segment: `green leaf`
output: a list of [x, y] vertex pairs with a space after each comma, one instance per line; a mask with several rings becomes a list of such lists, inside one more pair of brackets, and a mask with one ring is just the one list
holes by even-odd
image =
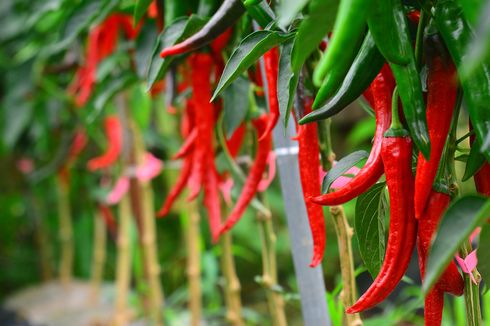
[[149, 22], [144, 24], [141, 31], [138, 36], [136, 40], [135, 47], [135, 65], [137, 74], [140, 78], [144, 78], [148, 75], [149, 65], [153, 53], [155, 40], [158, 38], [157, 28], [155, 23]]
[[475, 139], [475, 141], [472, 146], [468, 157], [466, 161], [466, 164], [464, 174], [461, 181], [465, 181], [472, 177], [483, 165], [485, 162], [485, 158], [481, 152], [480, 151], [480, 146], [478, 140]]
[[11, 149], [13, 148], [26, 128], [27, 128], [32, 118], [33, 114], [33, 109], [30, 103], [22, 101], [13, 100], [7, 102], [5, 106], [2, 108], [4, 125], [3, 128], [3, 137], [2, 137], [4, 145]]
[[338, 4], [338, 0], [312, 0], [309, 5], [309, 12], [299, 26], [292, 51], [291, 57], [291, 63], [293, 71], [296, 73], [300, 71], [305, 61], [318, 46], [327, 33], [332, 30], [336, 15]]
[[212, 97], [211, 102], [242, 73], [258, 60], [261, 56], [269, 50], [292, 37], [292, 34], [286, 34], [275, 31], [265, 30], [261, 30], [252, 33], [243, 39], [237, 48], [232, 53], [225, 67], [217, 87]]
[[284, 0], [280, 2], [279, 7], [277, 11], [277, 17], [278, 25], [282, 28], [284, 28], [290, 24], [307, 4], [309, 0]]
[[463, 242], [466, 241], [476, 227], [483, 223], [490, 215], [490, 199], [475, 195], [470, 195], [461, 198], [451, 205], [443, 217], [435, 239], [433, 242], [429, 255], [426, 270], [426, 274], [422, 289], [426, 295], [449, 264], [453, 257]]
[[367, 191], [357, 198], [355, 210], [355, 234], [357, 235], [360, 253], [363, 261], [369, 272], [374, 279], [377, 275], [384, 259], [386, 242], [385, 233], [385, 225], [384, 223], [387, 212], [388, 205], [385, 191], [386, 183], [378, 183], [373, 186]]
[[284, 44], [282, 48], [281, 53], [279, 64], [278, 83], [278, 95], [279, 109], [285, 126], [287, 126], [289, 120], [291, 109], [293, 105], [294, 96], [298, 85], [299, 77], [299, 73], [295, 74], [291, 69], [291, 52], [293, 45], [294, 39], [290, 39]]
[[490, 250], [488, 250], [490, 247], [490, 224], [486, 224], [482, 227], [479, 238], [479, 243], [477, 252], [478, 262], [478, 269], [483, 279], [487, 285], [487, 288], [490, 281]]
[[146, 12], [152, 1], [153, 0], [137, 0], [137, 3], [136, 3], [133, 15], [134, 22], [135, 26], [139, 22]]
[[224, 127], [227, 137], [231, 136], [236, 129], [242, 122], [246, 116], [249, 105], [248, 97], [250, 85], [248, 80], [240, 77], [233, 82], [223, 93], [223, 103], [224, 115], [223, 119]]
[[131, 114], [141, 130], [146, 130], [150, 127], [151, 113], [151, 101], [150, 94], [146, 92], [144, 86], [140, 83], [138, 83], [132, 88], [130, 102], [130, 106]]
[[165, 59], [160, 58], [160, 52], [165, 48], [173, 45], [187, 38], [202, 28], [207, 21], [207, 19], [192, 14], [189, 18], [183, 17], [176, 20], [160, 34], [155, 45], [149, 66], [148, 75], [148, 83], [147, 90], [151, 89], [154, 83], [162, 79], [171, 63], [175, 58], [175, 56], [166, 57]]
[[367, 158], [369, 154], [365, 150], [360, 150], [350, 154], [346, 156], [336, 163], [323, 179], [322, 188], [322, 193], [327, 193], [332, 183], [338, 178], [351, 168], [357, 164], [361, 161]]

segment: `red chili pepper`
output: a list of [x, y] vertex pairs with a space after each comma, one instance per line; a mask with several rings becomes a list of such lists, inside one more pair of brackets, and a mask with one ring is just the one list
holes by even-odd
[[[424, 279], [425, 275], [426, 261], [431, 243], [438, 226], [439, 222], [450, 203], [450, 196], [446, 194], [432, 190], [429, 197], [427, 207], [419, 221], [418, 230], [417, 245], [419, 266], [422, 279]], [[444, 302], [444, 297], [443, 292], [448, 292], [454, 295], [459, 296], [463, 294], [464, 286], [464, 282], [459, 272], [455, 263], [451, 262], [432, 290], [428, 294], [425, 299], [424, 311], [425, 325], [440, 325], [442, 317], [442, 313]]]
[[[443, 215], [450, 203], [450, 195], [432, 190], [429, 197], [427, 208], [424, 212], [419, 221], [417, 246], [419, 261], [420, 272], [423, 280], [425, 273], [426, 261], [429, 251], [429, 249], [438, 225]], [[435, 286], [440, 290], [457, 296], [462, 295], [464, 287], [464, 283], [455, 263], [452, 261]]]
[[415, 195], [414, 199], [415, 213], [417, 218], [421, 217], [426, 206], [439, 165], [444, 147], [449, 131], [456, 101], [457, 89], [457, 85], [455, 77], [455, 66], [451, 63], [445, 63], [441, 56], [436, 56], [431, 61], [429, 66], [428, 81], [427, 118], [431, 148], [429, 161], [425, 159], [422, 154], [419, 153], [416, 171], [415, 184]]
[[[257, 189], [267, 165], [267, 160], [272, 144], [271, 134], [270, 134], [258, 141], [258, 148], [254, 162], [249, 172], [241, 193], [241, 194], [230, 215], [220, 231], [220, 235], [231, 229], [239, 220], [256, 193]], [[262, 116], [254, 120], [253, 123], [258, 135], [262, 135], [266, 128], [269, 119], [267, 115], [262, 115]]]
[[215, 118], [214, 114], [215, 108], [209, 101], [211, 97], [211, 85], [210, 80], [213, 63], [213, 58], [208, 54], [198, 53], [190, 56], [190, 62], [192, 73], [192, 83], [194, 107], [194, 114], [198, 137], [196, 138], [193, 159], [193, 169], [190, 180], [191, 190], [191, 198], [196, 197], [201, 187], [199, 183], [204, 186], [204, 202], [208, 212], [208, 218], [213, 239], [217, 240], [221, 222], [220, 199], [219, 200], [218, 178], [214, 161], [214, 150], [213, 141]]
[[391, 122], [391, 110], [392, 94], [394, 87], [394, 80], [388, 66], [385, 65], [372, 83], [371, 88], [371, 92], [373, 97], [376, 120], [376, 128], [373, 145], [369, 156], [363, 168], [344, 186], [337, 191], [310, 198], [312, 202], [322, 205], [340, 205], [358, 196], [367, 190], [380, 178], [383, 173], [383, 162], [380, 153], [382, 149], [383, 138], [383, 134], [388, 128]]
[[474, 179], [475, 185], [478, 192], [486, 196], [490, 196], [490, 165], [487, 161], [484, 164], [476, 174], [475, 172]]
[[233, 30], [231, 27], [227, 29], [215, 39], [211, 42], [210, 46], [213, 52], [216, 53], [221, 53], [221, 52], [226, 46], [229, 42], [230, 39], [232, 35]]
[[407, 15], [408, 19], [412, 22], [416, 24], [418, 24], [420, 19], [420, 11], [418, 10], [411, 10]]
[[269, 135], [277, 123], [279, 119], [280, 115], [278, 97], [277, 90], [279, 57], [278, 48], [273, 48], [264, 54], [264, 65], [267, 84], [268, 91], [269, 115], [268, 123], [262, 135], [260, 135], [259, 140], [263, 139]]
[[245, 124], [242, 123], [234, 132], [229, 139], [226, 140], [226, 145], [231, 156], [231, 157], [235, 158], [237, 156], [244, 139], [246, 128], [245, 129]]
[[411, 165], [412, 157], [412, 142], [410, 138], [400, 133], [393, 133], [399, 131], [407, 132], [402, 129], [390, 130], [391, 134], [385, 134], [382, 144], [381, 154], [385, 168], [385, 173], [390, 199], [390, 223], [387, 247], [384, 261], [379, 273], [371, 286], [354, 305], [347, 309], [347, 313], [357, 313], [377, 305], [391, 293], [403, 276], [408, 266], [415, 243], [417, 228], [417, 221], [414, 215], [413, 204], [414, 182]]
[[192, 166], [193, 163], [192, 156], [189, 156], [184, 159], [181, 171], [179, 177], [167, 196], [165, 201], [160, 209], [157, 214], [158, 217], [162, 217], [168, 214], [173, 204], [178, 197], [181, 193], [188, 182], [189, 178], [191, 174]]
[[120, 154], [122, 148], [123, 138], [123, 132], [121, 124], [119, 120], [116, 116], [109, 116], [104, 120], [105, 131], [108, 142], [108, 146], [106, 152], [102, 155], [98, 157], [92, 159], [87, 163], [89, 171], [94, 171], [100, 169], [107, 168], [114, 164], [117, 160]]
[[132, 20], [131, 16], [119, 14], [113, 14], [107, 18], [104, 22], [97, 26], [89, 33], [86, 57], [86, 64], [78, 69], [74, 83], [70, 87], [70, 92], [76, 95], [75, 102], [77, 106], [84, 106], [91, 96], [96, 79], [96, 72], [98, 63], [108, 56], [113, 53], [117, 43], [118, 29], [122, 28], [129, 39], [135, 38], [141, 26], [134, 28], [132, 24]]
[[[297, 126], [298, 141], [299, 147], [298, 159], [301, 183], [308, 217], [313, 240], [313, 257], [309, 267], [315, 267], [320, 263], [323, 258], [325, 248], [326, 238], [324, 216], [323, 208], [306, 200], [310, 196], [314, 196], [320, 193], [321, 189], [320, 178], [320, 158], [318, 138], [317, 123], [310, 123], [301, 126]], [[305, 104], [305, 114], [311, 112], [311, 101]]]
[[436, 288], [429, 292], [425, 298], [424, 307], [424, 326], [441, 326], [443, 308], [444, 304], [444, 292]]
[[173, 155], [172, 159], [178, 159], [182, 158], [187, 155], [192, 151], [194, 143], [198, 135], [197, 129], [193, 129], [185, 139], [184, 143], [183, 144], [177, 152], [177, 153]]

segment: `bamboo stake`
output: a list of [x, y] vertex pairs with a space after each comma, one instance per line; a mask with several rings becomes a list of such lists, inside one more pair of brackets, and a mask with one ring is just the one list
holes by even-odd
[[230, 232], [228, 232], [222, 235], [221, 245], [223, 250], [221, 260], [225, 281], [225, 299], [227, 306], [227, 311], [226, 318], [232, 325], [237, 326], [244, 325], [241, 313], [242, 305], [240, 295], [241, 285], [236, 273], [234, 258], [232, 252], [232, 238]]
[[200, 215], [195, 205], [192, 205], [191, 213], [190, 213], [188, 226], [186, 234], [187, 236], [188, 256], [187, 261], [187, 274], [189, 282], [189, 309], [191, 313], [191, 326], [199, 326], [201, 321], [202, 301], [201, 279], [200, 244]]
[[39, 254], [39, 261], [40, 265], [41, 277], [44, 282], [51, 280], [53, 277], [53, 272], [51, 263], [53, 260], [51, 248], [51, 243], [47, 234], [46, 228], [40, 215], [42, 212], [40, 214], [40, 208], [39, 203], [31, 190], [27, 190], [24, 196], [28, 198], [28, 212], [34, 222], [35, 241], [37, 245]]
[[98, 299], [100, 288], [103, 278], [104, 268], [106, 257], [107, 229], [106, 225], [98, 209], [95, 214], [94, 227], [94, 246], [92, 264], [92, 268], [91, 283], [93, 291], [92, 298], [94, 303]]
[[[150, 182], [143, 182], [136, 180], [137, 192], [141, 201], [140, 221], [141, 227], [140, 239], [142, 248], [147, 282], [148, 286], [149, 312], [152, 322], [156, 325], [162, 325], [161, 311], [163, 307], [164, 299], [159, 277], [160, 277], [160, 267], [158, 261], [155, 220], [154, 211], [154, 200]], [[130, 120], [129, 124], [133, 142], [131, 146], [134, 152], [135, 158], [136, 165], [143, 163], [145, 151], [142, 139], [138, 129], [134, 123]]]
[[[340, 296], [344, 307], [350, 307], [357, 301], [357, 295], [354, 270], [353, 265], [353, 255], [351, 242], [353, 234], [353, 230], [349, 225], [344, 211], [343, 206], [331, 206], [330, 211], [333, 220], [338, 242], [340, 261], [341, 274], [343, 282], [343, 289]], [[353, 314], [345, 314], [347, 325], [352, 326], [359, 326], [363, 325], [359, 313]]]
[[69, 285], [72, 279], [72, 274], [74, 255], [73, 229], [72, 222], [72, 218], [70, 210], [69, 197], [69, 189], [68, 185], [59, 174], [56, 178], [56, 182], [58, 194], [58, 208], [59, 230], [59, 235], [61, 251], [61, 256], [59, 268], [59, 275], [61, 283], [65, 286]]
[[[343, 289], [340, 296], [344, 307], [349, 307], [355, 303], [357, 299], [357, 293], [355, 279], [352, 246], [352, 242], [353, 230], [349, 224], [342, 205], [337, 206], [331, 206], [329, 209], [332, 216], [337, 237], [339, 252], [341, 273], [343, 284]], [[321, 161], [324, 171], [328, 171], [333, 165], [336, 156], [332, 148], [331, 131], [331, 118], [318, 123], [320, 145]], [[359, 313], [353, 314], [344, 314], [347, 325], [358, 326], [364, 325]]]
[[126, 325], [129, 318], [129, 313], [127, 305], [130, 285], [131, 267], [130, 233], [131, 215], [129, 201], [127, 194], [121, 200], [119, 204], [119, 220], [118, 227], [117, 250], [116, 283], [116, 296], [115, 307], [114, 326], [121, 326]]
[[280, 326], [287, 325], [284, 307], [284, 300], [281, 294], [275, 291], [274, 288], [277, 284], [277, 268], [275, 250], [275, 246], [277, 239], [273, 227], [271, 215], [267, 215], [259, 212], [257, 214], [257, 219], [259, 223], [259, 230], [262, 248], [262, 261], [263, 265], [262, 284], [266, 290], [266, 295], [273, 323], [271, 324]]

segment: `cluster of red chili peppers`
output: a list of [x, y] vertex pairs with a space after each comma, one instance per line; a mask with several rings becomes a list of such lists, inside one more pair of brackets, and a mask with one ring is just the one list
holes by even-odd
[[[449, 41], [460, 44], [457, 33], [450, 33], [455, 27], [441, 20], [448, 11], [438, 8], [441, 12], [435, 19], [442, 35], [447, 41], [452, 60], [438, 50], [427, 56], [427, 91], [424, 95], [419, 84], [417, 66], [409, 41], [396, 43], [374, 18], [380, 17], [398, 33], [404, 33], [405, 24], [396, 25], [404, 14], [401, 6], [379, 6], [366, 20], [370, 33], [360, 34], [366, 25], [358, 24], [348, 33], [334, 34], [328, 50], [313, 74], [313, 82], [320, 88], [314, 102], [304, 100], [304, 117], [297, 123], [298, 156], [302, 189], [313, 239], [312, 268], [322, 262], [325, 248], [325, 223], [322, 205], [330, 206], [344, 204], [368, 190], [384, 175], [390, 198], [390, 222], [385, 259], [374, 282], [355, 304], [347, 309], [347, 313], [358, 313], [379, 304], [393, 291], [406, 272], [413, 250], [417, 247], [420, 272], [424, 279], [428, 252], [439, 222], [451, 201], [445, 154], [452, 155], [447, 139], [453, 124], [458, 92], [456, 72], [460, 64]], [[267, 85], [268, 113], [261, 113], [249, 119], [255, 131], [257, 149], [240, 194], [226, 219], [222, 219], [221, 185], [228, 176], [217, 172], [214, 155], [218, 149], [214, 133], [221, 110], [221, 102], [210, 103], [213, 85], [224, 69], [222, 53], [232, 34], [231, 25], [246, 11], [240, 0], [225, 0], [219, 9], [202, 29], [186, 40], [161, 51], [161, 58], [201, 50], [188, 56], [186, 63], [190, 73], [185, 74], [180, 90], [190, 87], [192, 94], [186, 101], [181, 120], [181, 131], [184, 142], [173, 158], [183, 161], [179, 177], [167, 196], [158, 214], [165, 217], [185, 187], [189, 188], [188, 201], [195, 200], [201, 194], [207, 212], [212, 239], [216, 241], [239, 221], [259, 190], [272, 150], [272, 131], [280, 117], [278, 95], [279, 50], [276, 46], [263, 54], [264, 76], [257, 70], [248, 74], [258, 86]], [[335, 191], [321, 195], [320, 174], [320, 153], [317, 124], [309, 122], [330, 116], [343, 109], [362, 93], [374, 110], [376, 125], [371, 152], [365, 164], [353, 178]], [[79, 69], [71, 89], [80, 107], [89, 100], [94, 87], [97, 65], [115, 50], [119, 29], [123, 30], [127, 38], [134, 38], [138, 32], [127, 15], [114, 14], [90, 32], [85, 65]], [[425, 325], [440, 325], [445, 292], [458, 296], [463, 293], [464, 283], [455, 263], [451, 262], [425, 300]], [[87, 162], [91, 171], [110, 167], [121, 153], [123, 131], [119, 120], [114, 115], [105, 118], [105, 131], [109, 141], [106, 153]], [[246, 123], [242, 123], [224, 145], [233, 159], [237, 156], [246, 135]], [[490, 164], [486, 161], [474, 176], [477, 191], [490, 197]], [[339, 47], [352, 37], [357, 37], [356, 43], [364, 45], [356, 52], [344, 53]], [[356, 13], [350, 8], [341, 8], [345, 21], [340, 20], [339, 26]], [[339, 85], [344, 77], [351, 74], [356, 82], [354, 86]], [[470, 117], [476, 120], [477, 101], [470, 100]], [[420, 19], [419, 11], [412, 11], [407, 15], [415, 25]], [[413, 151], [418, 148], [415, 176], [412, 171]], [[376, 71], [368, 73], [366, 66], [359, 68], [365, 62], [372, 62]], [[479, 122], [475, 133], [481, 138], [483, 127]], [[335, 58], [339, 61], [339, 70], [331, 69]], [[101, 213], [110, 221], [107, 209], [101, 206]]]

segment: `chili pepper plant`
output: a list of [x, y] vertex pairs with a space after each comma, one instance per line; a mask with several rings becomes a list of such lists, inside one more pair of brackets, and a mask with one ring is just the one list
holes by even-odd
[[[483, 325], [490, 321], [490, 255], [490, 0], [185, 0], [4, 0], [0, 5], [0, 52], [1, 160], [0, 283], [3, 305], [29, 321], [38, 318], [19, 307], [18, 291], [28, 285], [60, 284], [65, 291], [75, 284], [88, 284], [94, 307], [108, 305], [111, 312], [101, 317], [104, 325], [127, 325], [137, 320], [153, 325], [377, 325]], [[58, 313], [74, 318], [60, 301]], [[45, 313], [43, 323], [50, 326], [54, 321]]]

